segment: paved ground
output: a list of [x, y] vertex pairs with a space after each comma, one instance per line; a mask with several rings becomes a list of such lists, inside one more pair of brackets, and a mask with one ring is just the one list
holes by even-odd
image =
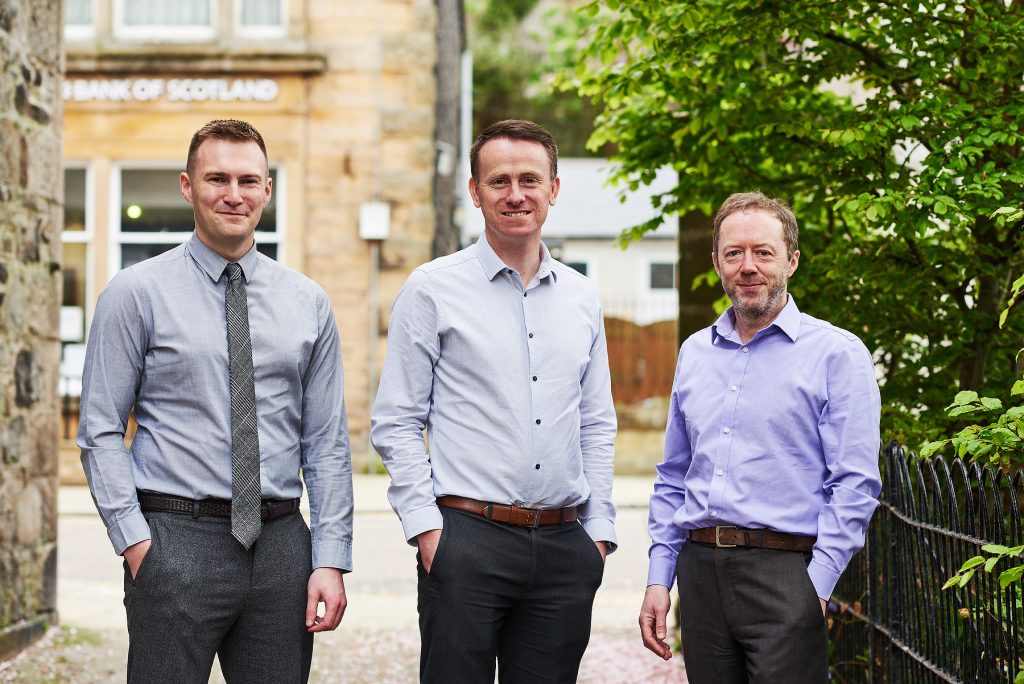
[[[360, 475], [356, 476], [355, 571], [345, 578], [350, 604], [341, 627], [335, 633], [317, 636], [311, 683], [409, 683], [416, 680], [418, 645], [415, 604], [415, 555], [402, 538], [400, 525], [385, 498], [386, 476]], [[124, 665], [127, 649], [124, 620], [121, 561], [114, 555], [85, 487], [63, 487], [60, 491], [58, 595], [61, 628], [52, 630], [45, 639], [13, 660], [0, 663], [0, 682], [35, 683], [43, 682], [84, 684], [124, 681]], [[604, 583], [596, 599], [591, 643], [581, 668], [579, 682], [618, 684], [657, 682], [686, 684], [679, 656], [664, 664], [641, 646], [635, 621], [646, 578], [646, 508], [651, 476], [618, 476], [615, 485], [615, 499], [620, 508], [618, 528], [620, 550], [609, 558]], [[211, 682], [223, 682], [216, 667]]]

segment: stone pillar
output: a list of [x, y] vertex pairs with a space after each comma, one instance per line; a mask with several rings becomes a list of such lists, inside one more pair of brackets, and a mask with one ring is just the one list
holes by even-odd
[[0, 660], [8, 657], [43, 634], [48, 625], [56, 621], [56, 514], [59, 414], [57, 379], [59, 362], [58, 321], [63, 179], [61, 164], [62, 77], [62, 0], [0, 0], [0, 291], [0, 533]]

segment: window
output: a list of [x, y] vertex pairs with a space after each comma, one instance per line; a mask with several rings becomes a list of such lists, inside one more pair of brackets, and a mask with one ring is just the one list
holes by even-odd
[[650, 264], [649, 279], [649, 288], [652, 290], [672, 290], [676, 289], [676, 271], [675, 264], [671, 262], [655, 262]]
[[285, 0], [236, 0], [238, 33], [250, 37], [282, 37], [285, 33], [286, 24], [285, 20], [286, 14]]
[[61, 342], [80, 342], [85, 339], [86, 323], [86, 307], [89, 300], [87, 290], [89, 279], [89, 258], [91, 234], [91, 224], [87, 199], [90, 195], [88, 188], [90, 180], [86, 168], [71, 168], [64, 169], [65, 196], [64, 201], [64, 230], [62, 234], [63, 260], [62, 267], [60, 334]]
[[[125, 168], [117, 172], [120, 192], [117, 225], [114, 232], [118, 241], [115, 262], [125, 268], [162, 253], [187, 240], [194, 227], [193, 208], [180, 196], [179, 170], [152, 168]], [[272, 199], [264, 209], [257, 231], [257, 250], [274, 259], [280, 258], [279, 249], [281, 238], [279, 229], [278, 194], [283, 191], [282, 176], [278, 169], [271, 168], [270, 177], [273, 181]]]
[[587, 262], [583, 261], [566, 261], [563, 263], [586, 277], [588, 274], [588, 266]]
[[93, 15], [93, 0], [64, 0], [64, 23], [65, 37], [69, 40], [79, 40], [91, 38], [94, 34]]
[[216, 0], [175, 0], [171, 2], [164, 0], [115, 0], [115, 33], [119, 38], [149, 40], [208, 40], [214, 37], [214, 19], [216, 12]]

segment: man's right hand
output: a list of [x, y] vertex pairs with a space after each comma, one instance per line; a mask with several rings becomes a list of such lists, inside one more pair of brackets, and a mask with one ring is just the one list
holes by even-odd
[[128, 564], [132, 581], [134, 581], [140, 566], [151, 545], [151, 540], [147, 539], [127, 547], [123, 553], [123, 557]]
[[441, 534], [441, 529], [434, 529], [419, 534], [416, 538], [419, 550], [421, 562], [425, 571], [429, 574], [431, 569]]
[[666, 620], [671, 603], [668, 586], [653, 584], [647, 587], [639, 617], [639, 624], [643, 642], [646, 648], [665, 660], [669, 660], [672, 656], [671, 648], [665, 641], [667, 634]]

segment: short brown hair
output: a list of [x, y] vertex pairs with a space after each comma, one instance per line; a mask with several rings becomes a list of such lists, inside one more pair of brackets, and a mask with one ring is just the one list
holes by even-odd
[[212, 120], [196, 131], [191, 140], [186, 163], [186, 171], [191, 175], [194, 168], [197, 151], [204, 141], [211, 138], [239, 142], [255, 142], [263, 153], [266, 160], [267, 158], [266, 147], [262, 136], [252, 125], [245, 121], [230, 119]]
[[477, 136], [470, 149], [470, 162], [472, 179], [478, 180], [478, 173], [479, 153], [484, 144], [493, 138], [505, 138], [537, 142], [543, 146], [550, 160], [551, 179], [557, 178], [557, 171], [558, 151], [557, 146], [550, 132], [534, 122], [525, 120], [509, 119], [492, 124]]
[[783, 231], [783, 237], [787, 250], [787, 257], [791, 257], [797, 251], [799, 232], [795, 216], [785, 201], [775, 198], [770, 198], [759, 191], [741, 193], [734, 193], [726, 199], [716, 213], [713, 220], [713, 252], [717, 257], [721, 224], [728, 216], [739, 211], [761, 210], [773, 215], [782, 223]]

